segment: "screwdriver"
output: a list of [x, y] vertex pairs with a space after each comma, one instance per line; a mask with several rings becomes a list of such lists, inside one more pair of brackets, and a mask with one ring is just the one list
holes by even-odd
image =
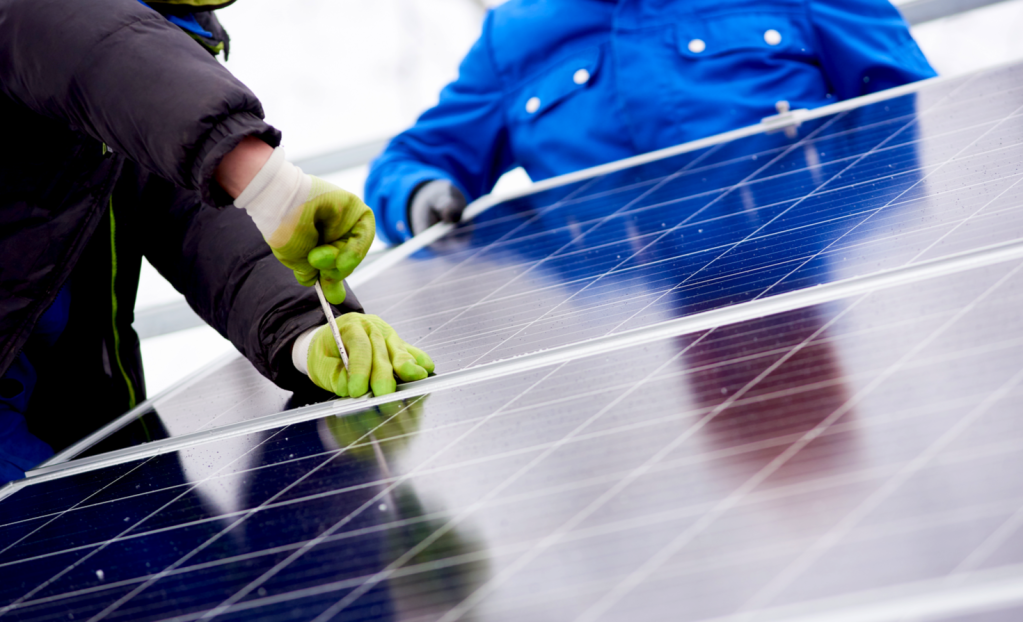
[[320, 301], [321, 306], [326, 317], [335, 341], [340, 353], [345, 370], [348, 372], [349, 364], [348, 356], [340, 335], [340, 333], [334, 317], [333, 312], [325, 297], [318, 279], [314, 284], [314, 288]]

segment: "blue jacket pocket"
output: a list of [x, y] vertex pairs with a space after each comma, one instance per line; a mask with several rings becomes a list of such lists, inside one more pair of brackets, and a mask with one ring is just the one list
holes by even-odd
[[571, 57], [548, 70], [539, 77], [527, 82], [513, 102], [512, 118], [522, 121], [528, 121], [540, 116], [570, 96], [587, 88], [598, 73], [601, 50], [597, 47], [593, 47]]
[[696, 17], [678, 24], [678, 40], [679, 52], [685, 57], [693, 59], [716, 57], [732, 54], [739, 55], [744, 52], [752, 52], [758, 55], [813, 56], [812, 35], [805, 21], [784, 13], [731, 13], [718, 15]]

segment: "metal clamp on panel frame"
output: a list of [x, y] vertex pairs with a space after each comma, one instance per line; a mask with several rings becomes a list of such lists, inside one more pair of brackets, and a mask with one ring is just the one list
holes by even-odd
[[790, 110], [790, 106], [789, 102], [785, 100], [780, 100], [775, 105], [778, 114], [763, 118], [760, 122], [764, 132], [769, 134], [784, 131], [787, 137], [791, 139], [796, 138], [798, 134], [798, 129], [809, 114], [810, 110], [803, 108], [794, 110]]

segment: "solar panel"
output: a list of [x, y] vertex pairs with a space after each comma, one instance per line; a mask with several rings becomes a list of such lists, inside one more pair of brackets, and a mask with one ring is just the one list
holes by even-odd
[[[1016, 97], [990, 98], [968, 80], [939, 98], [920, 97], [921, 115], [914, 114], [917, 96], [909, 95], [817, 121], [794, 140], [782, 134], [752, 136], [588, 181], [554, 203], [544, 196], [526, 198], [488, 213], [441, 245], [424, 250], [359, 291], [364, 300], [413, 341], [419, 342], [450, 369], [479, 364], [777, 293], [802, 288], [1021, 236], [1023, 221], [1012, 207], [1023, 191], [1018, 187], [1021, 122]], [[978, 195], [989, 200], [977, 206]]]
[[[4, 532], [30, 521], [36, 531], [0, 554], [5, 573], [38, 581], [77, 562], [77, 567], [14, 610], [29, 618], [63, 610], [86, 617], [153, 580], [121, 614], [130, 618], [208, 611], [248, 585], [252, 590], [232, 611], [248, 611], [286, 602], [304, 611], [323, 610], [362, 589], [376, 603], [371, 578], [416, 558], [403, 575], [409, 606], [435, 595], [450, 607], [486, 585], [496, 617], [576, 609], [642, 570], [641, 561], [673, 548], [691, 553], [664, 561], [677, 585], [657, 599], [638, 597], [621, 614], [635, 614], [673, 601], [703, 615], [722, 614], [753, 586], [728, 582], [747, 556], [780, 572], [902, 473], [916, 476], [855, 535], [856, 554], [887, 552], [893, 536], [906, 548], [900, 581], [931, 578], [929, 558], [947, 546], [950, 557], [984, 534], [976, 523], [1003, 521], [1023, 504], [1014, 474], [1023, 463], [1023, 447], [1015, 419], [1020, 370], [1023, 329], [1016, 312], [1023, 296], [1022, 264], [1015, 262], [749, 322], [416, 398], [388, 411], [371, 410], [343, 419], [322, 419], [122, 466], [67, 478], [94, 494], [83, 502], [74, 492], [65, 507], [50, 504], [38, 515], [16, 495], [5, 503]], [[803, 594], [808, 599], [888, 583], [869, 562], [852, 574], [841, 559], [825, 569], [843, 579]], [[913, 529], [929, 523], [978, 531], [937, 542]], [[452, 521], [457, 523], [415, 555], [406, 555]], [[976, 473], [989, 473], [993, 464], [1002, 475], [978, 486]], [[13, 601], [26, 585], [1, 587]], [[717, 593], [699, 588], [716, 573]], [[316, 555], [296, 555], [317, 538]], [[166, 594], [188, 595], [187, 607]], [[295, 560], [254, 584], [293, 555]], [[960, 427], [983, 416], [986, 425]], [[428, 591], [449, 581], [439, 595]], [[972, 509], [958, 516], [965, 499]]]
[[[268, 390], [239, 405], [229, 390], [204, 409], [190, 390], [163, 399], [187, 417], [166, 417], [176, 437], [35, 474], [0, 503], [0, 615], [20, 619], [549, 619], [796, 620], [1011, 619], [1023, 602], [1023, 488], [1023, 430], [1017, 416], [1023, 381], [1023, 236], [1020, 230], [1021, 66], [919, 85], [900, 97], [823, 113], [802, 123], [798, 136], [758, 134], [687, 150], [501, 203], [358, 288], [364, 303], [435, 354], [441, 374], [384, 399], [335, 401], [269, 416], [288, 406], [286, 393]], [[240, 392], [251, 381], [243, 364], [222, 372]]]

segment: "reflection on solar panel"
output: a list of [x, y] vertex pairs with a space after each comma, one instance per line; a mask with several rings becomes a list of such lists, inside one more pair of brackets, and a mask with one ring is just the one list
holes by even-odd
[[[1019, 415], [1023, 377], [1023, 66], [908, 88], [901, 95], [823, 111], [801, 125], [798, 136], [759, 133], [684, 149], [500, 203], [430, 246], [386, 268], [358, 289], [365, 304], [435, 356], [441, 374], [386, 398], [295, 406], [237, 361], [217, 372], [233, 388], [205, 377], [151, 405], [170, 438], [42, 468], [0, 503], [0, 615], [14, 619], [609, 620], [1018, 620], [1023, 608], [1023, 429]], [[195, 387], [205, 385], [217, 402], [200, 409]]]

